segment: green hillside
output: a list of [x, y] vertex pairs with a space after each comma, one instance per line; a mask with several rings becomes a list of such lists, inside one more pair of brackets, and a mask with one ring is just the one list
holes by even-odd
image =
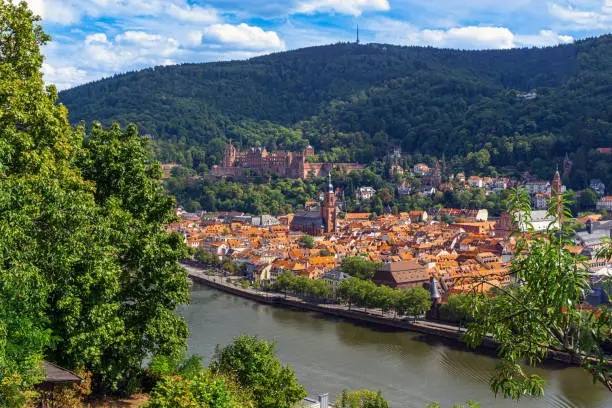
[[[569, 183], [577, 187], [597, 176], [612, 186], [612, 160], [595, 152], [594, 148], [612, 146], [612, 107], [612, 36], [604, 36], [557, 47], [492, 51], [462, 51], [374, 44], [367, 45], [341, 44], [308, 48], [241, 61], [160, 67], [120, 75], [61, 92], [59, 100], [69, 108], [71, 122], [99, 120], [106, 124], [114, 121], [138, 124], [141, 132], [154, 136], [156, 153], [163, 160], [178, 160], [195, 168], [219, 163], [224, 142], [231, 138], [244, 145], [262, 144], [272, 148], [299, 148], [309, 141], [316, 149], [326, 151], [326, 159], [368, 162], [383, 157], [396, 143], [405, 151], [445, 157], [453, 164], [473, 172], [484, 172], [510, 165], [520, 170], [530, 168], [537, 174], [548, 174], [567, 151], [575, 165]], [[537, 92], [537, 98], [528, 100], [517, 97], [518, 93]]]

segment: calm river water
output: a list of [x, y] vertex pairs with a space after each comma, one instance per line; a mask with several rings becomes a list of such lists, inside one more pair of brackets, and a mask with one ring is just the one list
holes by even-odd
[[490, 391], [487, 382], [496, 363], [495, 358], [466, 351], [451, 343], [413, 333], [387, 331], [365, 327], [312, 313], [302, 312], [268, 306], [220, 292], [199, 284], [194, 284], [191, 295], [191, 304], [183, 307], [181, 311], [188, 323], [191, 333], [189, 343], [191, 351], [210, 359], [217, 344], [226, 345], [239, 334], [257, 335], [269, 341], [276, 341], [277, 356], [285, 363], [289, 363], [311, 396], [327, 392], [332, 399], [345, 388], [353, 390], [366, 388], [376, 390], [380, 389], [394, 408], [411, 407], [424, 408], [427, 402], [439, 401], [444, 408], [469, 399], [481, 403], [483, 407], [612, 407], [612, 394], [599, 385], [593, 385], [592, 380], [579, 368], [564, 368], [552, 365], [536, 370], [548, 381], [545, 398], [537, 400], [522, 400], [518, 403], [494, 397]]

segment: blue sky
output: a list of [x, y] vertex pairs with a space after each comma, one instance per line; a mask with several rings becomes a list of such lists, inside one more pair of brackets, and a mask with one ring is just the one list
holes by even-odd
[[44, 49], [46, 60], [43, 67], [46, 81], [63, 89], [118, 73], [156, 65], [241, 59], [263, 54], [308, 46], [355, 40], [355, 27], [359, 23], [362, 43], [375, 42], [466, 49], [493, 49], [532, 46], [545, 46], [571, 42], [581, 38], [607, 33], [612, 30], [612, 0], [207, 0], [27, 0], [33, 10], [42, 17], [45, 30], [54, 38]]

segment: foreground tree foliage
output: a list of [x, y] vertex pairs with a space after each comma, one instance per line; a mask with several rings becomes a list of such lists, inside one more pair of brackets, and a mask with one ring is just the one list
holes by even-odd
[[170, 408], [174, 407], [197, 408], [201, 407], [208, 408], [249, 408], [255, 406], [248, 391], [238, 385], [234, 379], [226, 376], [216, 375], [202, 366], [201, 357], [195, 355], [188, 358], [156, 355], [149, 364], [149, 374], [157, 381], [150, 394], [150, 399], [145, 406], [149, 408]]
[[235, 378], [239, 385], [249, 389], [257, 408], [291, 408], [306, 396], [306, 392], [303, 386], [298, 383], [293, 370], [288, 366], [283, 366], [275, 356], [274, 343], [270, 344], [253, 336], [243, 335], [235, 339], [233, 343], [221, 349], [218, 348], [210, 367], [213, 374], [218, 375], [223, 375]]
[[339, 408], [389, 408], [389, 404], [383, 397], [380, 391], [376, 392], [366, 389], [358, 391], [349, 392], [345, 389], [341, 395], [337, 399], [335, 404]]
[[548, 214], [555, 219], [544, 232], [536, 232], [529, 221], [531, 209], [528, 196], [523, 192], [514, 192], [511, 209], [514, 215], [515, 225], [525, 225], [528, 230], [528, 235], [517, 235], [517, 249], [510, 271], [515, 284], [509, 287], [500, 287], [496, 289], [497, 296], [474, 295], [471, 306], [474, 322], [468, 325], [467, 340], [473, 346], [478, 345], [489, 335], [500, 344], [499, 355], [501, 359], [496, 375], [490, 381], [494, 392], [510, 398], [518, 399], [525, 395], [542, 396], [544, 391], [544, 381], [537, 375], [528, 373], [523, 367], [522, 362], [534, 367], [548, 357], [549, 352], [562, 351], [592, 374], [594, 382], [598, 381], [612, 391], [610, 360], [602, 349], [602, 344], [610, 340], [612, 316], [605, 306], [595, 312], [582, 308], [582, 298], [589, 285], [587, 273], [581, 257], [570, 251], [573, 231], [568, 227], [558, 227], [557, 221], [562, 217], [568, 220], [571, 216], [562, 197], [552, 197]]
[[177, 305], [188, 301], [188, 284], [185, 273], [176, 262], [188, 253], [179, 236], [166, 234], [161, 227], [173, 219], [174, 201], [163, 194], [157, 179], [160, 175], [159, 166], [146, 166], [146, 142], [138, 136], [135, 126], [122, 131], [117, 125], [106, 131], [96, 124], [86, 141], [84, 130], [70, 128], [65, 107], [55, 104], [57, 94], [53, 85], [44, 89], [40, 69], [42, 62], [40, 47], [49, 40], [25, 4], [18, 5], [2, 0], [0, 4], [0, 206], [0, 373], [0, 395], [9, 406], [23, 406], [32, 395], [29, 387], [42, 378], [38, 367], [45, 358], [71, 369], [88, 369], [93, 373], [95, 390], [128, 392], [138, 386], [143, 359], [157, 353], [171, 354], [183, 351], [188, 333], [184, 321], [174, 315]]

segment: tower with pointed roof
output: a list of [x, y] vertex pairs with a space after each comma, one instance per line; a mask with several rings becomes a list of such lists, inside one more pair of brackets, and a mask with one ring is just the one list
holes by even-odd
[[320, 208], [321, 213], [321, 217], [323, 222], [324, 233], [331, 233], [336, 231], [336, 199], [331, 179], [331, 171], [328, 175], [328, 182], [327, 191], [324, 195], [324, 201]]
[[558, 168], [553, 178], [552, 185], [551, 184], [552, 195], [555, 196], [562, 194], [562, 188], [561, 177]]
[[566, 151], [566, 153], [563, 162], [563, 177], [569, 177], [570, 174], [573, 166], [573, 162], [570, 160], [568, 155]]
[[440, 313], [441, 297], [440, 291], [438, 287], [438, 280], [434, 277], [430, 278], [429, 288], [431, 304], [431, 309], [427, 312], [427, 316], [429, 319], [440, 320]]

